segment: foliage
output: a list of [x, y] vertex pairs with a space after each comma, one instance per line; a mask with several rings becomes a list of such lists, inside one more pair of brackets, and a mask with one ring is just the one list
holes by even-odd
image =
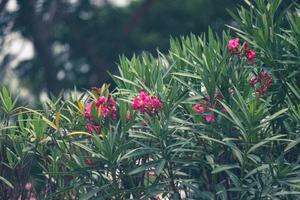
[[230, 27], [236, 34], [235, 38], [224, 32], [221, 37], [209, 30], [207, 35], [197, 36], [193, 35], [171, 40], [169, 52], [165, 54], [158, 52], [156, 58], [149, 54], [145, 54], [131, 58], [121, 57], [118, 68], [120, 73], [112, 76], [117, 86], [116, 91], [109, 91], [109, 85], [104, 85], [100, 88], [94, 88], [80, 96], [54, 97], [40, 111], [19, 106], [4, 87], [0, 92], [2, 125], [1, 127], [1, 143], [0, 194], [2, 199], [14, 199], [31, 196], [41, 199], [190, 199], [297, 199], [300, 194], [299, 186], [300, 178], [299, 150], [300, 110], [299, 67], [300, 31], [299, 4], [293, 4], [286, 9], [279, 9], [282, 5], [280, 0], [257, 0], [255, 4], [250, 4], [246, 7], [240, 7], [236, 13], [231, 13], [239, 27]]

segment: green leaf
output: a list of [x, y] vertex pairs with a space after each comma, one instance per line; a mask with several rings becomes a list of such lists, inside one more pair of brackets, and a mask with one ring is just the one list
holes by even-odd
[[277, 118], [283, 114], [288, 111], [288, 108], [284, 108], [286, 109], [283, 109], [266, 118], [266, 119], [262, 121], [262, 125], [263, 125], [271, 121], [272, 121]]
[[266, 138], [262, 141], [252, 146], [247, 152], [247, 154], [249, 154], [257, 149], [262, 146], [268, 143], [278, 140], [278, 139], [287, 136], [285, 135], [278, 135], [268, 138]]
[[284, 152], [286, 152], [290, 150], [296, 146], [296, 145], [300, 143], [300, 137], [297, 138], [291, 142], [285, 147]]
[[162, 159], [161, 162], [160, 162], [155, 170], [156, 175], [159, 176], [163, 170], [165, 166], [166, 162], [166, 160], [164, 159]]
[[238, 165], [221, 165], [217, 167], [212, 171], [212, 174], [220, 173], [220, 172], [236, 168], [240, 168], [240, 166]]
[[8, 180], [1, 176], [0, 175], [0, 180], [10, 187], [10, 188], [14, 189], [14, 187]]

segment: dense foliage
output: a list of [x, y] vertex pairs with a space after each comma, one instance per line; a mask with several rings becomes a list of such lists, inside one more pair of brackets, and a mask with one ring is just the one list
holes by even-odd
[[54, 97], [40, 110], [17, 106], [17, 102], [3, 86], [0, 94], [1, 110], [0, 160], [0, 199], [34, 198], [41, 199], [190, 199], [237, 199], [297, 199], [300, 195], [299, 133], [300, 127], [300, 76], [299, 72], [300, 60], [300, 25], [299, 4], [293, 4], [284, 10], [280, 0], [257, 0], [255, 4], [250, 4], [231, 13], [238, 26], [230, 28], [234, 36], [224, 32], [221, 38], [209, 30], [207, 35], [197, 36], [193, 35], [171, 40], [169, 54], [158, 53], [156, 57], [146, 54], [129, 59], [121, 56], [118, 75], [112, 75], [117, 87], [115, 91], [109, 91], [109, 85], [91, 89], [80, 96], [74, 94], [67, 97]]

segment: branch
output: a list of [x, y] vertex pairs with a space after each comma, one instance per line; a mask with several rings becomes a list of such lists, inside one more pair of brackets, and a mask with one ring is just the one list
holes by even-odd
[[47, 14], [46, 12], [45, 22], [46, 24], [51, 26], [52, 25], [57, 13], [58, 7], [58, 0], [53, 0], [50, 5]]

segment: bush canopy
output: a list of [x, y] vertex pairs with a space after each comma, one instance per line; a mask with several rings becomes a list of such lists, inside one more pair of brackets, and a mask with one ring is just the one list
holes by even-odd
[[219, 36], [209, 29], [208, 33], [200, 36], [192, 35], [178, 39], [171, 39], [169, 52], [165, 54], [158, 51], [156, 56], [145, 54], [131, 58], [121, 57], [118, 67], [119, 73], [112, 76], [118, 88], [110, 92], [108, 84], [86, 91], [80, 95], [76, 92], [66, 97], [61, 96], [53, 97], [38, 110], [23, 106], [4, 86], [0, 93], [1, 120], [0, 131], [0, 199], [7, 199], [143, 199], [180, 199], [227, 200], [299, 199], [300, 193], [300, 76], [300, 5], [296, 3], [284, 8], [280, 0], [258, 0], [254, 2], [246, 1], [249, 6], [239, 7], [237, 11], [230, 12], [237, 25]]

